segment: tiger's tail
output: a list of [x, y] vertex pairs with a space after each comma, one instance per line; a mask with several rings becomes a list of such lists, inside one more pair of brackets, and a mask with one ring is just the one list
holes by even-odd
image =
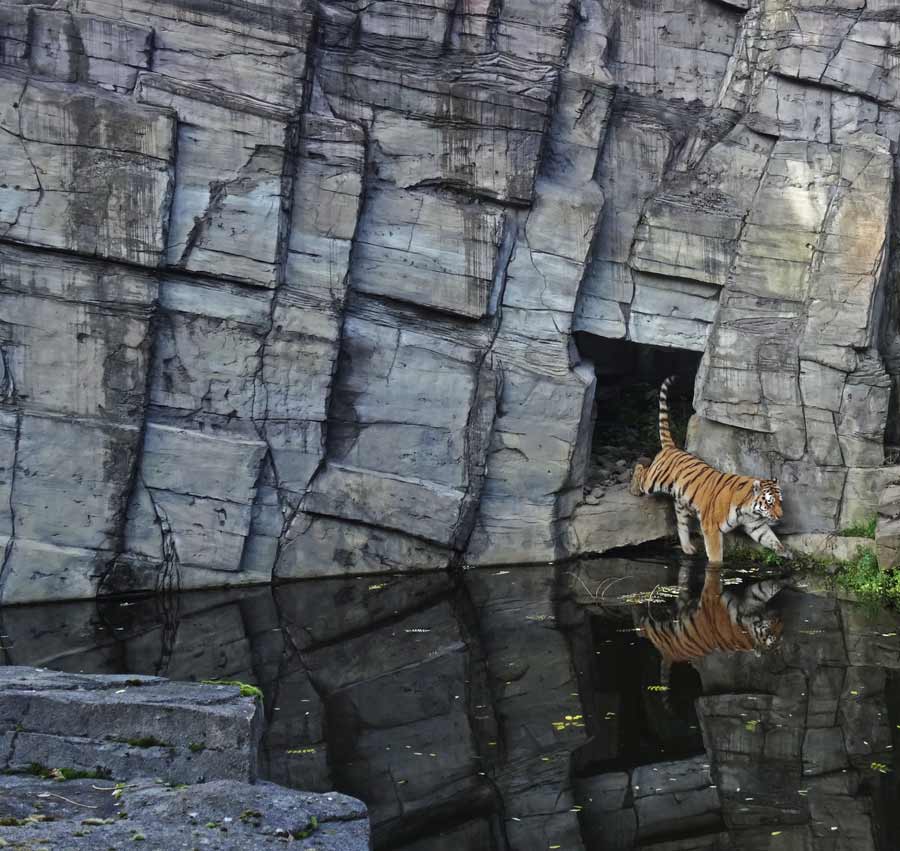
[[659, 433], [662, 449], [677, 448], [670, 431], [669, 414], [667, 399], [668, 390], [672, 383], [676, 380], [676, 376], [672, 375], [665, 379], [661, 385], [659, 397]]

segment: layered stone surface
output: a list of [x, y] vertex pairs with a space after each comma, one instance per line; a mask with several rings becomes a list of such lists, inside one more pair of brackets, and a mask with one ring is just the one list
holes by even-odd
[[263, 728], [260, 708], [252, 698], [241, 697], [237, 687], [172, 683], [158, 677], [78, 676], [24, 667], [0, 668], [0, 740], [4, 745], [3, 770], [22, 771], [30, 766], [59, 767], [113, 777], [123, 781], [136, 777], [157, 776], [170, 783], [188, 784], [214, 778], [253, 782], [257, 775], [258, 747]]

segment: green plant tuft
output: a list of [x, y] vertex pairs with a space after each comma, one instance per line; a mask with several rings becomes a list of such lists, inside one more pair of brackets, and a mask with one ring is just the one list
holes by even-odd
[[153, 736], [142, 737], [123, 740], [125, 743], [133, 747], [143, 748], [160, 747], [172, 747], [167, 743], [162, 741]]
[[82, 779], [108, 779], [112, 776], [110, 770], [98, 768], [94, 770], [85, 771], [72, 768], [49, 768], [38, 763], [31, 763], [26, 771], [30, 774], [35, 775], [44, 779], [51, 779], [59, 781], [68, 781]]
[[309, 837], [317, 831], [319, 827], [318, 821], [316, 816], [312, 815], [304, 829], [297, 830], [292, 832], [291, 835], [294, 839], [304, 839]]
[[872, 516], [869, 520], [858, 522], [838, 532], [838, 535], [842, 537], [862, 537], [874, 540], [875, 536], [877, 521], [877, 516]]
[[199, 753], [203, 752], [206, 748], [205, 744], [193, 742], [190, 742], [188, 748], [193, 753]]
[[253, 697], [263, 701], [263, 693], [258, 687], [235, 680], [202, 680], [202, 684], [236, 686], [240, 688], [240, 693], [242, 697]]
[[792, 561], [784, 560], [771, 551], [741, 547], [733, 549], [729, 557], [735, 561], [770, 567], [785, 567], [799, 573], [828, 574], [835, 588], [849, 592], [873, 615], [882, 607], [900, 608], [900, 571], [884, 571], [878, 565], [876, 553], [869, 547], [859, 546], [851, 559], [844, 561], [831, 558], [823, 558], [797, 553]]

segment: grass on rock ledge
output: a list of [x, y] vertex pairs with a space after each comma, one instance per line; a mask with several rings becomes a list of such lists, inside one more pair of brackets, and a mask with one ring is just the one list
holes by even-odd
[[828, 576], [835, 589], [848, 592], [871, 612], [883, 607], [888, 607], [900, 610], [900, 570], [885, 571], [880, 568], [874, 550], [865, 546], [858, 546], [854, 557], [846, 561], [797, 553], [792, 560], [787, 560], [768, 550], [758, 550], [747, 547], [736, 548], [730, 552], [730, 559], [764, 566], [789, 568], [797, 572]]
[[838, 536], [843, 537], [857, 537], [875, 539], [877, 520], [877, 516], [873, 516], [868, 520], [864, 521], [860, 521], [838, 532]]
[[241, 696], [244, 697], [252, 697], [262, 701], [263, 699], [263, 693], [258, 687], [236, 680], [224, 680], [215, 679], [211, 680], [201, 680], [201, 684], [235, 686], [239, 687]]

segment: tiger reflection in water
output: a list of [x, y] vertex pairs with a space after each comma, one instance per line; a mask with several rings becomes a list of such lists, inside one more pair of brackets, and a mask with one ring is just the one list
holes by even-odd
[[789, 583], [782, 579], [771, 579], [750, 583], [742, 587], [723, 587], [719, 567], [707, 566], [702, 590], [699, 596], [689, 589], [690, 566], [683, 566], [679, 573], [680, 592], [674, 617], [663, 620], [654, 619], [650, 612], [635, 614], [639, 632], [651, 641], [662, 656], [660, 684], [668, 688], [673, 663], [697, 660], [714, 651], [754, 651], [758, 655], [777, 646], [784, 624], [780, 615], [768, 608], [770, 600]]

